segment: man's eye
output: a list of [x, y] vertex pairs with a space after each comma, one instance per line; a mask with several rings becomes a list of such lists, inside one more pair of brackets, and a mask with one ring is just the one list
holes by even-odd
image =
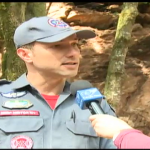
[[75, 46], [79, 47], [78, 46], [78, 43], [73, 43], [70, 45]]
[[53, 45], [52, 47], [56, 48], [60, 47], [60, 45]]

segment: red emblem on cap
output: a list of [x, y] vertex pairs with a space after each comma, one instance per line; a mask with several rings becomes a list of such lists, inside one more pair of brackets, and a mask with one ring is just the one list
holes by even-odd
[[68, 28], [69, 26], [69, 25], [61, 20], [55, 19], [49, 19], [48, 22], [51, 26], [55, 27], [64, 28]]
[[14, 137], [11, 141], [11, 147], [14, 149], [19, 148], [17, 149], [21, 148], [26, 149], [31, 149], [33, 145], [33, 142], [31, 138], [27, 136], [18, 136]]

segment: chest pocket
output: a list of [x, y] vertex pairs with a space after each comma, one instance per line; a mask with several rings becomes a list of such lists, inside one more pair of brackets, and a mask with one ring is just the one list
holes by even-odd
[[10, 117], [0, 117], [0, 147], [3, 148], [11, 148], [11, 141], [13, 137], [18, 136], [26, 136], [32, 139], [33, 143], [33, 147], [31, 148], [43, 148], [43, 134], [42, 130], [43, 122], [43, 118], [39, 117], [23, 116], [12, 117], [12, 116]]
[[71, 120], [66, 121], [66, 125], [67, 129], [73, 134], [69, 134], [71, 139], [72, 139], [72, 144], [76, 145], [80, 145], [81, 146], [76, 148], [99, 148], [99, 138], [96, 134], [90, 123], [91, 122], [78, 120], [76, 119], [75, 123], [73, 120], [73, 119], [69, 119]]

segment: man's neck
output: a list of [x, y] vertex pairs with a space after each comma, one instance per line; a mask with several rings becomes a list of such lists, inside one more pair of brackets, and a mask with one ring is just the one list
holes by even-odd
[[28, 73], [27, 76], [27, 78], [30, 84], [35, 88], [42, 94], [49, 95], [59, 95], [63, 90], [65, 83], [66, 79], [60, 78], [55, 78], [50, 76], [44, 77], [42, 76], [44, 75]]

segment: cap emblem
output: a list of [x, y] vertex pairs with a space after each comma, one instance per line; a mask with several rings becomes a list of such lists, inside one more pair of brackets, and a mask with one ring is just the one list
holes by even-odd
[[68, 24], [60, 20], [56, 19], [49, 19], [48, 22], [51, 26], [61, 28], [68, 28], [70, 26]]

